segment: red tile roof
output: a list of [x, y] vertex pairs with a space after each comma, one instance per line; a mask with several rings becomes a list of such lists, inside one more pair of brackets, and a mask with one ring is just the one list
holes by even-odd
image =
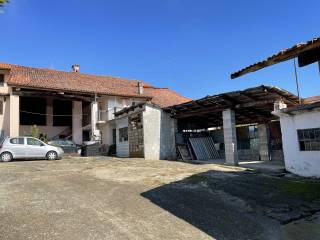
[[183, 103], [191, 101], [192, 99], [187, 98], [167, 88], [159, 88], [149, 87], [145, 87], [144, 89], [144, 93], [149, 96], [153, 96], [152, 100], [151, 102], [163, 108], [175, 105], [174, 103], [182, 104]]
[[303, 99], [303, 103], [306, 104], [311, 104], [316, 102], [320, 102], [320, 96], [311, 96], [313, 97], [308, 97]]
[[84, 93], [93, 93], [117, 96], [137, 97], [152, 98], [152, 102], [162, 107], [165, 107], [189, 101], [190, 99], [184, 97], [179, 94], [168, 89], [156, 88], [145, 82], [144, 82], [144, 95], [138, 95], [138, 87], [137, 87], [139, 80], [131, 80], [108, 76], [102, 76], [71, 72], [67, 72], [43, 68], [36, 68], [17, 65], [4, 63], [0, 63], [0, 68], [10, 69], [10, 77], [8, 81], [8, 85], [29, 88], [33, 88], [51, 90], [66, 91]]

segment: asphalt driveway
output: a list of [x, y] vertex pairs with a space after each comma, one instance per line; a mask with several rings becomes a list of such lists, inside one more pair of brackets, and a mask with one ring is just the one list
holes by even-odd
[[318, 182], [300, 179], [266, 175], [246, 171], [240, 168], [223, 167], [218, 165], [194, 165], [185, 163], [136, 159], [117, 159], [104, 157], [102, 158], [75, 158], [56, 161], [20, 161], [0, 164], [0, 239], [154, 239], [293, 239], [297, 236], [307, 236], [301, 229], [308, 228], [308, 234], [314, 239], [319, 227], [317, 213], [320, 209], [320, 186]]

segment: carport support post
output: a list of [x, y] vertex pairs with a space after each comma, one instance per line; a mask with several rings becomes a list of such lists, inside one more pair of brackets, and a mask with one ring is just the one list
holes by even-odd
[[77, 144], [82, 144], [83, 139], [82, 122], [82, 102], [80, 101], [73, 101], [72, 106], [72, 140]]
[[15, 95], [10, 95], [10, 133], [10, 137], [15, 137], [19, 136], [20, 112], [20, 101], [19, 96]]
[[260, 160], [263, 161], [270, 161], [270, 152], [269, 141], [270, 137], [268, 124], [259, 124], [258, 127], [259, 144], [259, 148]]
[[46, 100], [46, 125], [49, 126], [53, 126], [53, 98], [51, 97], [47, 97]]
[[235, 114], [234, 110], [229, 109], [227, 109], [222, 112], [223, 117], [223, 130], [224, 134], [225, 154], [226, 164], [234, 165], [238, 165], [238, 159], [237, 140], [236, 133], [235, 118]]

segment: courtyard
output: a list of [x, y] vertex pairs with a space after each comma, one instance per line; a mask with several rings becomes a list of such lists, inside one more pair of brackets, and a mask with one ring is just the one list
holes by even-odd
[[180, 239], [313, 239], [320, 234], [320, 183], [316, 180], [299, 178], [292, 175], [277, 173], [262, 173], [239, 167], [232, 167], [215, 164], [193, 164], [181, 162], [137, 159], [123, 159], [104, 157], [93, 158], [68, 158], [58, 161], [18, 161], [0, 164], [0, 239]]

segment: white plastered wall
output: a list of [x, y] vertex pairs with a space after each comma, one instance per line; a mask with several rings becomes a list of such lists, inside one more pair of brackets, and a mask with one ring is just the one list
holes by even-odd
[[153, 159], [157, 160], [162, 159], [173, 159], [176, 157], [175, 150], [175, 120], [171, 118], [169, 114], [156, 107], [146, 105], [145, 110], [143, 113], [143, 121], [144, 143], [144, 155], [146, 159]]
[[113, 132], [112, 132], [116, 127], [115, 121], [110, 121], [112, 122], [109, 122], [100, 127], [101, 131], [102, 139], [101, 139], [103, 144], [105, 144], [109, 146], [113, 144]]
[[287, 116], [289, 115], [280, 115], [280, 119], [282, 136], [285, 164], [287, 170], [298, 175], [308, 177], [320, 177], [320, 151], [300, 151], [297, 132], [298, 129], [320, 128], [320, 111], [313, 111], [311, 112], [305, 112], [295, 115]]
[[[112, 130], [116, 128], [118, 132], [119, 125], [117, 128], [116, 123], [114, 119], [114, 108], [116, 108], [119, 110], [123, 108], [128, 107], [132, 105], [132, 102], [137, 102], [141, 101], [141, 100], [133, 98], [128, 98], [112, 96], [101, 96], [99, 99], [99, 110], [102, 111], [108, 111], [107, 114], [108, 115], [107, 122], [98, 126], [98, 129], [101, 130], [101, 139], [103, 144], [112, 145], [113, 143], [113, 139]], [[127, 144], [121, 144], [120, 145], [124, 146]], [[128, 156], [129, 154], [129, 149], [128, 151]]]
[[126, 116], [127, 117], [123, 117], [116, 120], [116, 153], [118, 157], [129, 157], [129, 143], [128, 141], [120, 142], [119, 139], [119, 129], [121, 128], [128, 127], [128, 117]]

